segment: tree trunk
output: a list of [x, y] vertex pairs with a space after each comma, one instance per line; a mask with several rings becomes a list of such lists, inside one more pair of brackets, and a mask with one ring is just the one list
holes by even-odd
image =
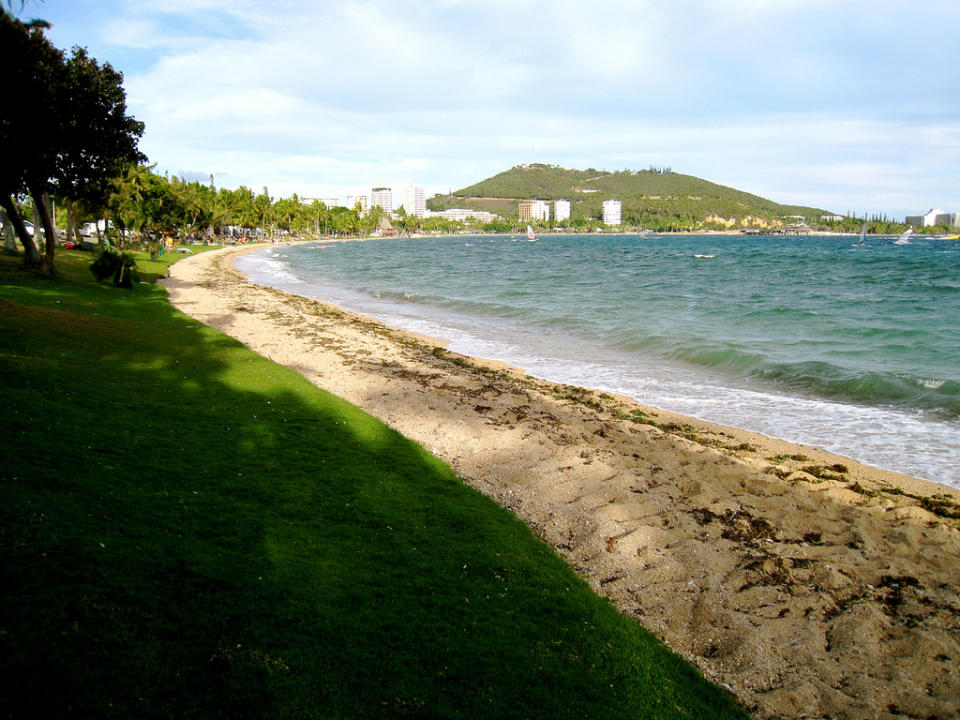
[[49, 202], [49, 194], [44, 190], [35, 188], [30, 191], [45, 231], [45, 253], [41, 260], [39, 267], [41, 274], [48, 275], [52, 274], [54, 270], [54, 258], [57, 241], [57, 234], [51, 216]]
[[65, 241], [78, 243], [80, 239], [77, 230], [75, 201], [70, 198], [66, 198], [67, 216], [67, 224]]
[[17, 253], [16, 238], [16, 232], [8, 218], [5, 210], [0, 210], [0, 217], [2, 219], [4, 242], [4, 249], [11, 253]]
[[24, 249], [24, 263], [30, 266], [36, 266], [40, 264], [41, 257], [33, 238], [27, 232], [23, 220], [18, 211], [15, 204], [9, 195], [0, 195], [0, 204], [6, 212], [7, 217], [22, 245]]

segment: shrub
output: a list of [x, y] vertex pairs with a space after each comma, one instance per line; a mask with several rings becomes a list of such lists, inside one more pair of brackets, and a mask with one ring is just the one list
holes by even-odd
[[132, 255], [122, 252], [110, 245], [100, 250], [90, 267], [91, 271], [98, 280], [102, 281], [112, 276], [115, 287], [132, 288], [132, 275], [136, 266], [135, 260]]

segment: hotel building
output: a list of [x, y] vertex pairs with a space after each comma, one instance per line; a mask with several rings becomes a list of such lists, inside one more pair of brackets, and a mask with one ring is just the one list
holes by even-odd
[[425, 216], [426, 210], [424, 188], [419, 186], [411, 185], [406, 187], [404, 205], [407, 214], [421, 218]]
[[372, 189], [371, 194], [371, 207], [381, 207], [388, 215], [393, 212], [393, 208], [392, 189], [388, 187], [377, 187]]
[[340, 205], [340, 198], [322, 197], [317, 198], [309, 197], [299, 197], [301, 204], [306, 205], [310, 205], [315, 201], [322, 203], [328, 208], [336, 207]]
[[621, 201], [612, 199], [602, 202], [602, 210], [603, 222], [605, 225], [612, 226], [620, 225], [622, 221], [622, 208]]
[[554, 203], [554, 219], [558, 222], [566, 220], [570, 218], [571, 210], [571, 204], [569, 200], [556, 200]]
[[365, 215], [368, 211], [370, 206], [368, 195], [347, 195], [347, 207], [352, 210], [359, 204], [361, 215]]
[[937, 209], [931, 209], [925, 215], [917, 216], [908, 216], [905, 218], [906, 224], [916, 227], [931, 227], [937, 225], [942, 225], [957, 226], [960, 222], [960, 214], [952, 213], [945, 213], [941, 210]]
[[467, 223], [473, 221], [483, 223], [488, 223], [496, 220], [499, 216], [491, 212], [471, 209], [458, 208], [446, 209], [448, 210], [434, 212], [426, 211], [426, 217], [441, 217], [445, 219]]
[[524, 201], [519, 203], [519, 217], [520, 221], [529, 221], [534, 220], [545, 221], [549, 221], [549, 206], [547, 202], [541, 201]]

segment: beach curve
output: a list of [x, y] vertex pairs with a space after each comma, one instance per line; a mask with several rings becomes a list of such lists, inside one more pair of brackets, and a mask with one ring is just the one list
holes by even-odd
[[174, 306], [380, 418], [445, 460], [467, 481], [519, 515], [601, 593], [730, 690], [759, 717], [835, 716], [842, 717], [952, 716], [960, 712], [960, 617], [955, 578], [960, 562], [960, 492], [775, 439], [681, 416], [593, 391], [536, 380], [517, 370], [449, 353], [439, 343], [326, 304], [250, 283], [232, 267], [233, 248], [196, 255], [174, 264], [165, 285]]

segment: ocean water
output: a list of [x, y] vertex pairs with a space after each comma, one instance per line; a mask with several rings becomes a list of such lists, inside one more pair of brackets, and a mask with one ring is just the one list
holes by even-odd
[[544, 236], [533, 244], [524, 237], [466, 236], [271, 247], [239, 257], [236, 265], [254, 281], [365, 313], [391, 324], [447, 341], [451, 351], [505, 361], [541, 378], [626, 394], [646, 404], [823, 448], [871, 464], [960, 488], [960, 241], [917, 238], [909, 245], [894, 245], [891, 238], [868, 237], [865, 247], [852, 237], [662, 236]]

